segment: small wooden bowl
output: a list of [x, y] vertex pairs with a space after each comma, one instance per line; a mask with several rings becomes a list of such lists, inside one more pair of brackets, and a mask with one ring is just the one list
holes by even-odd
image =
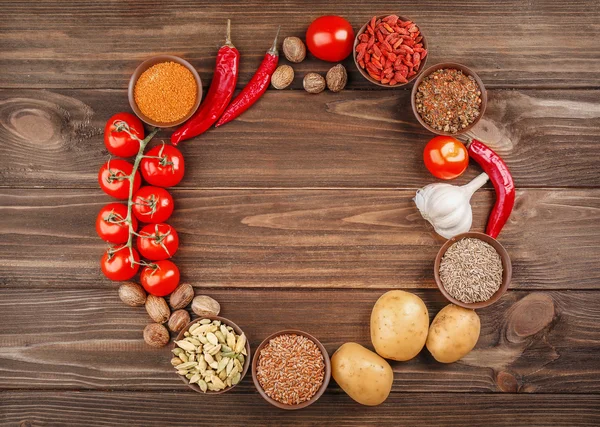
[[[130, 105], [135, 114], [144, 122], [152, 126], [162, 128], [167, 128], [177, 126], [185, 122], [195, 113], [199, 106], [202, 98], [202, 85], [200, 77], [194, 67], [188, 62], [181, 58], [170, 55], [157, 55], [141, 63], [135, 70], [130, 79], [128, 89], [128, 97]], [[141, 74], [154, 65], [164, 62], [174, 62], [184, 66], [192, 73], [196, 82], [198, 91], [195, 104], [186, 116], [177, 121], [166, 123], [156, 122], [142, 113], [135, 102], [134, 93], [135, 85]]]
[[[353, 46], [353, 56], [355, 65], [363, 77], [370, 82], [381, 87], [388, 88], [397, 88], [405, 86], [415, 80], [422, 73], [426, 66], [427, 61], [429, 57], [429, 51], [425, 58], [421, 63], [419, 69], [415, 75], [407, 79], [407, 83], [399, 83], [393, 86], [387, 84], [383, 84], [374, 79], [368, 74], [366, 70], [361, 68], [357, 60], [357, 56], [356, 47], [360, 42], [358, 37], [366, 31], [367, 26], [370, 22], [370, 18], [357, 32]], [[428, 44], [427, 39], [424, 34], [421, 27], [415, 23], [419, 29], [422, 40], [423, 48], [427, 50], [428, 48]], [[400, 15], [396, 15], [403, 21], [412, 21], [410, 18]], [[391, 14], [378, 15], [376, 19], [382, 19]]]
[[[455, 305], [470, 309], [477, 309], [489, 306], [501, 298], [501, 297], [507, 290], [511, 280], [512, 274], [512, 266], [510, 258], [505, 248], [495, 239], [486, 234], [478, 232], [466, 232], [458, 235], [448, 240], [440, 249], [435, 259], [434, 268], [434, 275], [437, 286], [446, 299]], [[439, 269], [442, 258], [450, 246], [463, 238], [477, 238], [491, 245], [497, 252], [500, 256], [502, 262], [503, 274], [502, 283], [499, 288], [488, 300], [474, 303], [465, 303], [454, 298], [447, 292], [441, 281], [439, 274]]]
[[[431, 66], [418, 76], [413, 87], [411, 95], [411, 104], [413, 112], [415, 116], [421, 125], [431, 132], [438, 135], [453, 136], [462, 134], [468, 131], [477, 124], [484, 114], [487, 106], [487, 92], [483, 83], [479, 76], [471, 69], [461, 64], [455, 63], [442, 63]], [[420, 85], [423, 79], [435, 71], [448, 68], [460, 70], [466, 75], [474, 78], [480, 89], [481, 95], [480, 114], [471, 124], [455, 133], [440, 131], [435, 129], [426, 123], [424, 121], [417, 110], [416, 103], [416, 97], [419, 85]]]
[[[231, 390], [241, 383], [249, 368], [250, 364], [250, 359], [251, 353], [248, 336], [246, 334], [246, 351], [248, 356], [245, 356], [245, 359], [239, 382], [237, 384], [219, 391], [212, 391], [208, 390], [205, 394], [200, 388], [198, 384], [190, 384], [185, 376], [180, 375], [175, 372], [178, 377], [190, 388], [199, 393], [208, 395], [213, 394], [222, 394]], [[236, 334], [241, 335], [243, 332], [240, 327], [230, 320], [219, 316], [204, 315], [206, 316], [198, 317], [189, 323], [180, 331], [175, 340], [178, 341], [185, 338], [184, 333], [193, 325], [204, 319], [218, 320], [227, 325], [232, 327]], [[177, 348], [177, 344], [173, 343], [172, 349]]]
[[[331, 376], [331, 364], [329, 356], [323, 345], [313, 336], [303, 331], [290, 329], [277, 332], [269, 336], [264, 340], [262, 342], [256, 350], [252, 362], [252, 375], [253, 381], [260, 395], [268, 402], [278, 408], [288, 410], [295, 410], [304, 408], [312, 404], [322, 396], [328, 386]], [[259, 382], [257, 375], [258, 362], [261, 350], [275, 337], [286, 334], [292, 334], [304, 336], [314, 342], [320, 350], [323, 356], [325, 367], [323, 383], [317, 392], [308, 400], [297, 405], [289, 405], [278, 402], [267, 395], [262, 388]]]

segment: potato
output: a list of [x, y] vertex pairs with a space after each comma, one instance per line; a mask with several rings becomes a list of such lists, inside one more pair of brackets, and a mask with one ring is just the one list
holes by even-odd
[[470, 352], [477, 343], [480, 333], [480, 320], [475, 311], [450, 304], [443, 308], [436, 316], [432, 322], [426, 344], [427, 348], [438, 362], [445, 363], [451, 363], [460, 359]]
[[350, 342], [342, 345], [331, 357], [332, 375], [334, 379], [343, 390], [353, 399], [362, 405], [375, 406], [384, 402], [390, 393], [393, 381], [393, 371], [388, 362], [375, 353], [356, 343]]
[[417, 355], [425, 345], [429, 324], [428, 310], [422, 300], [414, 294], [398, 290], [394, 290], [383, 294], [375, 304], [372, 311], [370, 323], [371, 339], [377, 353], [384, 358], [400, 361], [408, 361]]

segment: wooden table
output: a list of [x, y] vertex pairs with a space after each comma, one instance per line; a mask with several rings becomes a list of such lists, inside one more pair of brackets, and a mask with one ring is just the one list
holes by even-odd
[[[32, 2], [7, 1], [0, 4], [0, 194], [0, 425], [259, 425], [314, 424], [565, 426], [600, 424], [600, 144], [600, 3], [591, 1], [422, 2], [239, 2], [174, 0], [169, 2], [43, 0]], [[186, 389], [170, 370], [168, 349], [155, 350], [143, 344], [142, 330], [149, 320], [143, 308], [127, 308], [117, 297], [117, 284], [102, 277], [98, 261], [106, 245], [97, 238], [93, 225], [98, 209], [111, 200], [99, 190], [95, 174], [108, 157], [101, 138], [105, 121], [116, 112], [129, 110], [126, 89], [130, 74], [141, 61], [157, 53], [170, 53], [189, 59], [208, 86], [217, 49], [222, 44], [226, 18], [233, 20], [233, 41], [242, 53], [240, 88], [251, 78], [280, 23], [283, 35], [302, 36], [311, 20], [323, 14], [342, 14], [357, 28], [374, 14], [397, 11], [414, 19], [430, 39], [430, 64], [453, 60], [476, 69], [489, 89], [489, 108], [473, 134], [488, 142], [508, 161], [518, 187], [516, 207], [500, 238], [513, 258], [514, 276], [509, 291], [497, 304], [479, 311], [483, 330], [475, 350], [457, 364], [440, 365], [425, 351], [409, 362], [393, 364], [395, 378], [392, 395], [380, 408], [358, 406], [333, 383], [318, 403], [294, 414], [277, 410], [261, 399], [248, 376], [234, 392], [210, 399]], [[409, 89], [381, 90], [362, 79], [348, 58], [350, 83], [344, 92], [308, 95], [300, 84], [306, 71], [325, 72], [332, 65], [310, 58], [297, 66], [292, 90], [270, 90], [258, 104], [234, 122], [181, 145], [186, 161], [186, 177], [173, 192], [177, 207], [171, 222], [181, 234], [181, 248], [175, 258], [185, 280], [222, 303], [222, 314], [246, 329], [254, 348], [270, 333], [283, 328], [299, 328], [317, 336], [331, 353], [347, 340], [370, 345], [368, 323], [372, 304], [388, 289], [405, 289], [422, 297], [433, 316], [447, 303], [435, 287], [431, 265], [442, 240], [420, 216], [411, 200], [416, 189], [433, 181], [421, 160], [423, 146], [431, 137], [411, 115]], [[474, 196], [474, 230], [483, 230], [495, 195], [489, 184]], [[456, 182], [465, 183], [481, 171], [474, 165]], [[170, 134], [162, 131], [155, 143]]]

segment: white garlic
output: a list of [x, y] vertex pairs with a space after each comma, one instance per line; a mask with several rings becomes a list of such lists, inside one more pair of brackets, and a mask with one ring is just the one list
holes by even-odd
[[464, 186], [457, 186], [444, 183], [436, 183], [428, 185], [423, 188], [418, 190], [414, 199], [416, 205], [424, 219], [431, 223], [438, 234], [447, 239], [470, 230], [472, 222], [472, 212], [470, 200], [475, 191], [485, 184], [489, 178], [486, 173], [483, 173]]

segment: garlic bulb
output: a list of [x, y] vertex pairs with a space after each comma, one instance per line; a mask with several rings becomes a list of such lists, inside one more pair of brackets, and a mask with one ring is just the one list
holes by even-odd
[[424, 219], [431, 223], [438, 234], [447, 239], [470, 230], [472, 222], [472, 212], [470, 200], [475, 191], [485, 184], [489, 178], [486, 173], [483, 173], [464, 186], [457, 186], [444, 183], [436, 183], [428, 185], [423, 188], [418, 190], [414, 199], [416, 205]]

